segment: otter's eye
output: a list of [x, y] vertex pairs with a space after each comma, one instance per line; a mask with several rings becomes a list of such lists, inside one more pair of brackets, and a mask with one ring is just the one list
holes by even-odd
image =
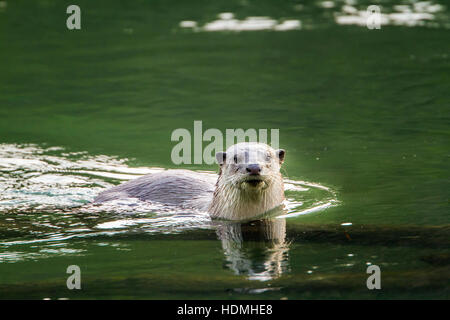
[[234, 155], [234, 161], [237, 165], [238, 159], [237, 155]]

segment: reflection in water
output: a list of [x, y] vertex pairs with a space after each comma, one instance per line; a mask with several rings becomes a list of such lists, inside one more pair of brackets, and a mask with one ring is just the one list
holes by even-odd
[[289, 244], [286, 239], [286, 219], [266, 219], [247, 223], [227, 222], [217, 222], [217, 227], [216, 231], [219, 239], [221, 240], [226, 262], [226, 266], [230, 269], [237, 275], [247, 275], [249, 280], [256, 280], [265, 281], [273, 279], [288, 271], [288, 258]]

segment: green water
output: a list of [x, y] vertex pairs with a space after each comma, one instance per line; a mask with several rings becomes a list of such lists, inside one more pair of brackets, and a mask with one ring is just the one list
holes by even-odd
[[[85, 151], [93, 157], [103, 155], [129, 159], [126, 166], [176, 168], [170, 157], [175, 142], [170, 141], [172, 131], [178, 128], [193, 130], [193, 120], [201, 120], [204, 128], [280, 129], [280, 146], [287, 150], [283, 173], [288, 179], [313, 182], [332, 189], [338, 204], [330, 208], [286, 219], [286, 243], [281, 247], [253, 237], [236, 250], [256, 269], [264, 270], [265, 261], [281, 263], [278, 274], [263, 280], [250, 277], [247, 267], [239, 274], [228, 259], [223, 239], [218, 239], [214, 227], [188, 228], [174, 232], [151, 224], [154, 212], [141, 216], [151, 221], [121, 232], [58, 239], [58, 234], [67, 235], [68, 228], [91, 228], [110, 219], [108, 213], [60, 212], [21, 210], [19, 203], [13, 203], [15, 210], [0, 208], [0, 298], [129, 298], [230, 299], [407, 298], [449, 298], [449, 170], [450, 50], [448, 16], [450, 2], [438, 2], [445, 7], [435, 14], [434, 24], [414, 27], [387, 25], [376, 31], [354, 25], [337, 25], [332, 16], [344, 3], [336, 0], [334, 9], [325, 9], [313, 1], [77, 1], [82, 10], [81, 30], [69, 31], [66, 27], [66, 8], [72, 1], [9, 1], [0, 10], [0, 144], [34, 144], [45, 147], [63, 147], [66, 153]], [[303, 28], [291, 31], [197, 32], [179, 27], [180, 20], [193, 20], [202, 25], [217, 18], [220, 12], [233, 12], [239, 20], [249, 16], [267, 16], [277, 19], [301, 19]], [[102, 188], [121, 182], [110, 177], [84, 184], [80, 203], [87, 202]], [[82, 269], [82, 291], [66, 289], [66, 267], [75, 264]], [[24, 168], [14, 173], [2, 168], [1, 190], [21, 188], [10, 179], [40, 171]], [[369, 264], [381, 266], [382, 290], [368, 290], [366, 269]], [[396, 4], [414, 5], [414, 1], [373, 1], [389, 11]], [[182, 165], [193, 170], [217, 170], [215, 165]], [[361, 1], [353, 5], [362, 11], [371, 3]], [[308, 202], [308, 194], [295, 199]], [[66, 157], [61, 150], [56, 152], [57, 157]], [[280, 254], [279, 258], [269, 258], [271, 253]], [[52, 237], [53, 241], [33, 241]]]

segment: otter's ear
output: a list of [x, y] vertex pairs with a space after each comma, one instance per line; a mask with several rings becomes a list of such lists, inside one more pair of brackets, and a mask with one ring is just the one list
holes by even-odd
[[216, 153], [216, 158], [217, 162], [220, 166], [223, 165], [226, 159], [226, 152], [220, 152]]
[[280, 164], [282, 164], [284, 161], [286, 151], [283, 149], [278, 149], [276, 152], [276, 154], [279, 159]]

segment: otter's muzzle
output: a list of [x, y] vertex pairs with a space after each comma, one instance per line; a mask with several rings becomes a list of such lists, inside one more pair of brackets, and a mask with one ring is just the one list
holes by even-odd
[[246, 171], [247, 171], [249, 175], [259, 175], [261, 171], [261, 167], [257, 164], [250, 164], [246, 167]]
[[241, 186], [241, 188], [246, 189], [248, 189], [248, 187], [252, 187], [251, 189], [255, 188], [258, 189], [263, 189], [267, 188], [267, 184], [264, 178], [261, 174], [262, 169], [260, 165], [258, 164], [250, 164], [246, 166], [246, 168], [247, 176], [243, 182]]

